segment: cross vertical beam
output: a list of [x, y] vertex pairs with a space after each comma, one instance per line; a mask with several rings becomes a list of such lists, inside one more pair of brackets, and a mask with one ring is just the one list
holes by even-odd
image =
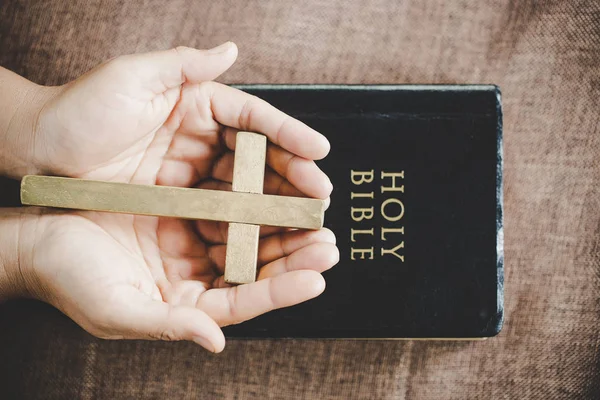
[[[256, 225], [240, 223], [229, 223], [226, 251], [225, 270], [224, 276], [225, 282], [232, 284], [241, 284], [255, 282], [256, 276], [260, 226]], [[266, 136], [249, 132], [238, 132], [236, 138], [236, 148], [234, 154], [234, 164], [232, 186], [233, 192], [241, 192], [263, 194], [266, 153]]]

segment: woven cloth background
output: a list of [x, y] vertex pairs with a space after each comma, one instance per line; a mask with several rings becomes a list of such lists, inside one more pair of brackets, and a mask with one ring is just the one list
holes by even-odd
[[[206, 48], [231, 39], [241, 47], [238, 63], [220, 79], [227, 83], [497, 83], [504, 93], [505, 189], [506, 324], [499, 337], [482, 342], [296, 341], [230, 341], [224, 353], [214, 356], [189, 343], [115, 342], [94, 339], [54, 309], [37, 302], [16, 301], [0, 307], [0, 398], [260, 398], [384, 399], [597, 398], [600, 394], [600, 120], [600, 2], [592, 0], [520, 1], [509, 0], [463, 1], [408, 0], [334, 1], [210, 1], [177, 0], [115, 1], [83, 0], [1, 1], [0, 9], [0, 64], [42, 84], [61, 84], [76, 77], [106, 59], [122, 54], [185, 45]], [[16, 199], [16, 185], [3, 183], [5, 205]]]

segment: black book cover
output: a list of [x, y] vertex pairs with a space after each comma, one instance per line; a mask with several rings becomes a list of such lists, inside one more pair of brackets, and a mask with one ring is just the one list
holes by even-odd
[[503, 316], [502, 157], [502, 124], [500, 93], [495, 85], [384, 85], [366, 86], [246, 85], [238, 87], [262, 98], [324, 134], [331, 143], [331, 155], [318, 163], [331, 179], [334, 186], [330, 207], [325, 214], [325, 225], [335, 232], [340, 253], [340, 263], [324, 274], [328, 287], [320, 297], [293, 307], [275, 311], [238, 325], [225, 328], [228, 337], [367, 338], [477, 338], [493, 336], [501, 329]]

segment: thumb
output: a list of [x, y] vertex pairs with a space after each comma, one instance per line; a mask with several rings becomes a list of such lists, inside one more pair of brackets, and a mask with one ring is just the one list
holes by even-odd
[[237, 58], [238, 50], [236, 45], [232, 42], [227, 42], [209, 50], [200, 50], [181, 46], [169, 50], [123, 56], [117, 58], [112, 62], [120, 69], [126, 69], [139, 79], [143, 86], [152, 89], [157, 94], [180, 85], [185, 82], [196, 83], [213, 80], [230, 68]]
[[185, 340], [193, 341], [210, 351], [217, 353], [222, 351], [225, 345], [225, 338], [218, 324], [204, 312], [193, 307], [183, 306], [174, 306], [164, 302], [152, 299], [138, 292], [129, 297], [128, 306], [121, 308], [118, 318], [121, 324], [128, 325], [120, 327], [126, 332], [135, 332], [132, 338], [143, 339], [172, 340], [172, 341]]

